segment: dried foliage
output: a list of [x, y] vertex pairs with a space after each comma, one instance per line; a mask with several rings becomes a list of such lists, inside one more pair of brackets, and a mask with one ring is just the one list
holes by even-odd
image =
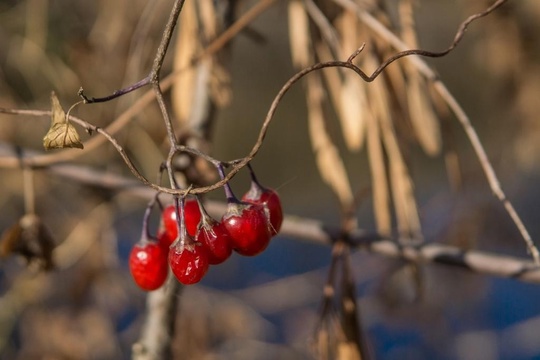
[[[449, 327], [441, 309], [453, 299], [467, 303], [487, 295], [482, 280], [432, 270], [425, 261], [538, 283], [539, 254], [528, 230], [502, 189], [494, 169], [507, 171], [502, 179], [512, 178], [513, 171], [537, 172], [539, 75], [537, 38], [540, 6], [533, 0], [516, 3], [503, 0], [452, 6], [451, 16], [466, 22], [446, 18], [445, 5], [414, 1], [346, 0], [175, 1], [172, 10], [163, 2], [127, 1], [70, 4], [36, 0], [0, 3], [0, 99], [0, 207], [4, 210], [1, 225], [2, 280], [0, 286], [0, 357], [8, 359], [218, 358], [253, 359], [372, 359], [392, 353], [376, 336], [376, 326], [414, 322], [439, 349], [432, 357], [448, 351], [460, 358], [474, 358], [476, 339], [497, 357], [498, 348], [477, 333], [464, 333], [449, 341], [431, 333], [439, 320]], [[147, 200], [157, 191], [164, 195], [206, 194], [222, 187], [249, 163], [264, 158], [263, 146], [270, 126], [279, 130], [280, 148], [289, 146], [287, 137], [294, 128], [294, 147], [305, 137], [311, 145], [310, 160], [297, 172], [310, 190], [317, 180], [302, 175], [318, 173], [317, 194], [332, 193], [338, 204], [307, 194], [310, 202], [299, 207], [310, 211], [338, 213], [340, 224], [334, 227], [292, 216], [285, 218], [283, 235], [331, 245], [331, 263], [323, 269], [264, 282], [232, 292], [200, 287], [183, 289], [173, 282], [145, 297], [134, 288], [125, 269], [125, 248], [138, 236], [141, 204], [135, 193]], [[299, 71], [271, 93], [275, 95], [262, 122], [254, 118], [259, 134], [249, 134], [233, 122], [260, 105], [245, 103], [238, 81], [251, 80], [248, 92], [269, 91], [265, 82], [284, 73], [272, 56], [266, 69], [263, 63], [234, 56], [254, 42], [260, 51], [288, 42], [289, 50], [278, 56]], [[462, 127], [491, 189], [507, 213], [493, 215], [494, 205], [481, 196], [458, 192], [469, 187], [472, 169], [478, 168], [456, 129], [453, 116]], [[445, 162], [451, 190], [428, 203], [424, 168]], [[481, 135], [485, 127], [500, 129], [494, 139], [479, 137], [465, 109], [475, 118], [515, 118], [514, 123], [478, 124]], [[476, 247], [514, 251], [520, 234], [533, 261], [476, 251]], [[537, 318], [508, 329], [507, 338], [527, 340], [515, 334], [537, 333]], [[307, 124], [283, 124], [274, 120], [302, 108], [305, 103]], [[251, 149], [226, 161], [220, 152], [249, 137]], [[456, 97], [449, 92], [454, 76], [480, 83], [456, 88]], [[306, 98], [286, 107], [284, 96], [293, 88]], [[233, 279], [245, 275], [245, 271], [227, 268], [215, 278]], [[418, 58], [448, 56], [440, 77], [433, 68], [440, 63]], [[461, 42], [470, 23], [481, 18], [471, 35], [475, 44]], [[399, 260], [385, 261], [353, 251], [359, 248]], [[464, 53], [472, 47], [477, 67], [464, 66]], [[407, 345], [397, 357], [426, 358]], [[466, 205], [449, 215], [439, 213], [459, 199]], [[362, 201], [366, 186], [370, 188], [370, 210], [364, 211]], [[294, 253], [298, 263], [312, 257], [304, 248]], [[229, 168], [224, 179], [217, 180], [215, 164]], [[287, 23], [288, 38], [277, 39], [274, 32]], [[279, 161], [292, 163], [297, 151], [293, 147]], [[258, 65], [261, 78], [251, 76], [245, 64]], [[506, 237], [511, 241], [497, 243], [481, 240], [487, 233], [496, 240]], [[449, 36], [432, 34], [439, 24]], [[528, 346], [529, 354], [540, 354], [539, 346]], [[167, 178], [153, 179], [158, 171], [166, 170]], [[229, 108], [235, 109], [231, 120], [223, 119]], [[84, 102], [65, 113], [63, 106]], [[16, 262], [21, 257], [29, 267]], [[508, 140], [510, 147], [497, 146]]]

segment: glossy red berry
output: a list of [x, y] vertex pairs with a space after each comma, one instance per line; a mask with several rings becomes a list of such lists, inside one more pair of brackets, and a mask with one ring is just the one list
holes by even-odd
[[130, 271], [135, 282], [141, 289], [148, 291], [155, 290], [162, 286], [166, 279], [168, 274], [167, 252], [161, 245], [156, 242], [145, 240], [142, 241], [134, 245], [129, 256], [129, 265]]
[[256, 176], [251, 165], [248, 163], [251, 179], [251, 183], [250, 190], [243, 196], [242, 200], [251, 203], [260, 204], [266, 207], [269, 215], [272, 236], [277, 234], [281, 228], [283, 217], [283, 213], [281, 203], [279, 196], [275, 190], [267, 188], [261, 185]]
[[270, 220], [272, 236], [277, 234], [281, 227], [283, 219], [283, 215], [281, 203], [279, 196], [275, 190], [262, 187], [253, 181], [250, 190], [243, 196], [242, 200], [246, 202], [258, 204], [265, 206], [268, 210]]
[[229, 201], [227, 211], [221, 221], [230, 235], [232, 245], [235, 251], [244, 256], [253, 256], [259, 254], [267, 248], [271, 238], [271, 233], [267, 214], [263, 205], [238, 202], [233, 202]]
[[[187, 199], [184, 206], [185, 215], [184, 215], [187, 232], [192, 237], [196, 235], [197, 230], [201, 217], [200, 209], [196, 200], [192, 199]], [[169, 234], [171, 238], [175, 239], [178, 235], [178, 224], [176, 218], [176, 210], [174, 205], [169, 205], [163, 210], [162, 217], [163, 223], [166, 230]]]
[[186, 235], [186, 238], [178, 241], [169, 249], [169, 264], [173, 273], [180, 283], [187, 285], [193, 284], [199, 282], [204, 276], [208, 270], [209, 264], [207, 251], [203, 245], [193, 241], [193, 239]]
[[229, 258], [232, 252], [232, 248], [230, 236], [225, 226], [208, 215], [204, 209], [201, 209], [202, 217], [195, 240], [203, 245], [207, 250], [209, 259], [209, 263], [213, 265], [222, 263]]
[[171, 236], [169, 232], [163, 229], [158, 232], [158, 233], [156, 237], [157, 238], [157, 242], [168, 252], [169, 248], [175, 240], [175, 238]]

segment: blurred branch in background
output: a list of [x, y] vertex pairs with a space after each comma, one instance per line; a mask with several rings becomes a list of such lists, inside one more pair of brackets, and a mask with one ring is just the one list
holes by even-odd
[[[93, 93], [109, 94], [118, 87], [133, 90], [151, 80], [138, 82], [152, 68], [154, 91], [126, 93], [112, 105], [97, 104], [77, 108], [77, 120], [85, 130], [106, 136], [83, 137], [85, 151], [70, 150], [46, 154], [34, 151], [46, 129], [41, 120], [0, 121], [1, 209], [5, 209], [0, 227], [22, 223], [20, 213], [36, 213], [61, 241], [52, 253], [58, 272], [38, 273], [39, 264], [29, 257], [27, 270], [11, 259], [2, 260], [0, 348], [10, 360], [46, 355], [76, 358], [126, 358], [132, 348], [134, 359], [188, 354], [193, 358], [210, 357], [307, 359], [306, 339], [315, 340], [319, 358], [369, 359], [373, 348], [392, 348], [400, 339], [392, 333], [390, 345], [384, 345], [379, 323], [398, 324], [405, 316], [408, 333], [414, 323], [424, 323], [424, 335], [436, 344], [433, 327], [448, 335], [435, 319], [450, 317], [444, 324], [452, 328], [453, 301], [460, 297], [487, 302], [487, 289], [477, 285], [503, 280], [474, 274], [511, 278], [510, 285], [540, 282], [540, 269], [531, 261], [514, 255], [516, 235], [504, 215], [489, 223], [486, 208], [465, 200], [466, 212], [453, 207], [469, 185], [463, 163], [480, 169], [477, 162], [467, 159], [466, 145], [452, 131], [451, 112], [465, 132], [490, 187], [519, 230], [535, 262], [539, 257], [530, 235], [499, 183], [516, 184], [514, 168], [534, 168], [538, 66], [534, 43], [540, 10], [534, 0], [518, 3], [502, 0], [463, 5], [470, 16], [459, 28], [450, 47], [438, 54], [412, 48], [440, 48], [449, 41], [426, 29], [426, 20], [454, 32], [453, 19], [461, 19], [457, 6], [401, 0], [394, 3], [374, 0], [186, 1], [176, 38], [172, 38], [172, 26], [162, 33], [169, 11], [168, 4], [128, 1], [70, 4], [32, 0], [0, 3], [0, 76], [0, 112], [47, 116], [49, 112], [13, 108], [43, 109], [52, 87], [68, 104], [81, 83]], [[290, 212], [309, 212], [310, 217], [286, 216], [279, 240], [273, 243], [272, 272], [260, 271], [269, 258], [260, 257], [248, 273], [234, 263], [247, 286], [226, 293], [202, 286], [182, 290], [181, 311], [177, 312], [179, 289], [170, 284], [148, 296], [145, 311], [141, 293], [134, 289], [122, 263], [126, 244], [133, 244], [140, 222], [126, 220], [156, 193], [129, 177], [113, 146], [147, 184], [164, 160], [180, 185], [195, 184], [195, 192], [212, 183], [218, 189], [211, 156], [239, 159], [233, 148], [249, 156], [231, 162], [234, 173], [257, 155], [257, 162], [264, 160], [263, 141], [273, 160], [262, 169], [287, 168], [287, 177], [297, 176], [302, 186], [283, 187], [289, 202], [298, 201], [307, 190], [306, 203]], [[473, 358], [479, 346], [494, 358], [505, 353], [496, 340], [519, 343], [523, 354], [536, 355], [539, 350], [527, 334], [539, 326], [533, 317], [502, 330], [478, 331], [467, 327], [436, 354], [448, 351], [462, 359]], [[471, 70], [476, 74], [486, 71], [502, 80], [501, 103], [487, 96], [495, 83], [489, 79], [471, 81], [464, 56], [442, 59], [453, 75], [444, 82], [430, 62], [413, 55], [444, 56], [457, 46], [472, 21], [489, 14], [478, 26], [471, 27], [460, 49], [467, 49], [473, 41], [481, 67]], [[432, 214], [425, 185], [434, 177], [423, 179], [442, 154], [447, 161], [447, 171], [453, 193], [443, 207], [452, 214]], [[275, 35], [289, 10], [288, 38], [293, 65], [302, 70], [279, 90], [262, 125], [250, 118], [263, 119], [267, 98], [276, 94], [270, 82], [293, 70], [278, 67], [288, 51], [274, 52], [288, 37]], [[269, 123], [289, 88], [311, 71], [305, 82], [307, 115], [301, 112], [301, 102], [279, 106], [282, 120], [271, 123], [280, 139], [272, 149], [272, 137], [265, 138]], [[332, 248], [332, 264], [293, 276], [282, 268], [291, 255], [296, 267], [313, 261], [315, 244], [321, 245], [326, 261]], [[516, 116], [519, 121], [487, 125], [504, 135], [504, 141], [496, 141], [495, 152], [483, 132], [483, 118]], [[497, 159], [508, 136], [514, 143], [506, 175]], [[224, 202], [205, 199], [209, 211], [218, 219], [224, 212]], [[171, 43], [175, 55], [165, 57], [166, 46], [153, 57], [161, 37]], [[365, 182], [370, 182], [372, 212], [363, 210]], [[312, 150], [299, 168], [297, 157], [310, 139]], [[290, 314], [278, 320], [288, 334], [273, 335], [277, 314]], [[533, 235], [537, 230], [529, 208], [522, 212]], [[467, 100], [468, 91], [455, 90], [457, 80], [465, 81], [475, 100]], [[31, 202], [24, 185], [31, 171], [33, 180]], [[519, 293], [500, 289], [498, 294], [519, 301]], [[384, 318], [384, 314], [402, 308], [407, 314]], [[491, 117], [477, 115], [484, 108], [496, 109]], [[322, 311], [314, 311], [323, 288]], [[485, 185], [474, 189], [483, 200]], [[224, 276], [231, 268], [222, 267], [217, 275]], [[187, 145], [192, 151], [173, 156]], [[251, 115], [258, 106], [265, 107], [260, 114]], [[448, 187], [443, 180], [429, 186]], [[167, 128], [155, 125], [165, 117]], [[513, 105], [502, 115], [509, 98]], [[230, 116], [225, 109], [238, 107]], [[308, 118], [307, 128], [298, 118]], [[256, 66], [258, 78], [249, 72]], [[248, 133], [246, 123], [257, 131]], [[309, 332], [319, 324], [317, 335]]]
[[[399, 258], [420, 264], [429, 263], [458, 267], [466, 270], [488, 275], [500, 276], [528, 282], [540, 283], [540, 268], [530, 260], [475, 250], [463, 249], [453, 246], [434, 243], [420, 243], [413, 240], [410, 245], [401, 244], [395, 240], [377, 233], [372, 233], [359, 229], [355, 229], [347, 235], [347, 240], [351, 247], [391, 257]], [[119, 194], [134, 196], [149, 200], [154, 196], [153, 191], [141, 185], [132, 179], [112, 174], [102, 173], [90, 168], [76, 165], [53, 165], [47, 171], [77, 182], [83, 184], [105, 188]], [[304, 218], [292, 215], [287, 215], [284, 220], [281, 235], [319, 244], [331, 245], [342, 236], [341, 228], [327, 225], [318, 220]], [[218, 218], [224, 213], [226, 204], [221, 202], [208, 201], [207, 207], [211, 214]], [[9, 147], [2, 145], [0, 149], [0, 154], [10, 153]]]

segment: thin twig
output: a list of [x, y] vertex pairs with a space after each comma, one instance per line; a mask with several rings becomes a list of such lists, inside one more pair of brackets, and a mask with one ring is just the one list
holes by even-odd
[[85, 104], [90, 104], [95, 103], [106, 102], [114, 99], [129, 93], [147, 85], [151, 83], [151, 78], [152, 77], [148, 76], [143, 79], [122, 89], [116, 90], [110, 95], [103, 97], [97, 98], [93, 97], [89, 98], [84, 93], [84, 89], [81, 87], [78, 92], [79, 97], [81, 97]]
[[[428, 57], [440, 57], [446, 55], [456, 47], [463, 37], [469, 25], [474, 21], [489, 14], [508, 0], [499, 0], [484, 11], [469, 17], [460, 25], [452, 43], [446, 50], [439, 52], [433, 52], [422, 50], [404, 50], [386, 60], [369, 76], [351, 62], [360, 53], [361, 48], [345, 62], [335, 61], [317, 64], [301, 71], [288, 80], [276, 96], [270, 107], [262, 126], [257, 140], [248, 156], [233, 163], [234, 165], [225, 178], [210, 186], [195, 188], [190, 191], [195, 195], [212, 191], [222, 186], [238, 173], [255, 156], [262, 145], [269, 125], [278, 106], [285, 93], [300, 79], [311, 72], [330, 67], [340, 67], [354, 70], [365, 82], [371, 82], [391, 63], [405, 56], [416, 55]], [[491, 188], [513, 220], [525, 241], [528, 249], [536, 263], [540, 265], [540, 254], [516, 211], [505, 195], [474, 129], [465, 113], [446, 88], [437, 78], [433, 71], [424, 63], [420, 61], [414, 62], [420, 65], [418, 69], [435, 82], [435, 87], [447, 101], [452, 108], [470, 140], [483, 168]], [[383, 27], [368, 13], [349, 0], [333, 0], [345, 6], [354, 9], [368, 25], [381, 31], [390, 39], [393, 46], [398, 45], [398, 48], [407, 47], [396, 36]], [[185, 190], [167, 188], [152, 183], [139, 173], [127, 156], [120, 147], [115, 146], [132, 172], [141, 182], [155, 190], [181, 196], [185, 195]], [[152, 72], [153, 77], [157, 78], [161, 67], [159, 63], [165, 55], [166, 50], [172, 31], [163, 38], [158, 55]], [[184, 1], [175, 2], [175, 8], [179, 11]], [[0, 112], [11, 113], [6, 109], [0, 109]], [[111, 141], [112, 135], [107, 139]], [[172, 130], [167, 132], [172, 135]]]
[[[219, 188], [229, 181], [244, 167], [255, 157], [263, 143], [269, 126], [278, 107], [282, 99], [292, 86], [305, 76], [312, 72], [326, 68], [337, 67], [352, 70], [366, 82], [371, 82], [389, 65], [396, 60], [405, 56], [416, 55], [436, 57], [446, 54], [455, 48], [456, 44], [452, 44], [448, 49], [440, 53], [421, 50], [409, 50], [403, 51], [393, 56], [381, 64], [371, 75], [368, 75], [352, 62], [359, 55], [364, 47], [364, 44], [345, 61], [331, 61], [315, 64], [298, 72], [289, 79], [282, 87], [275, 97], [271, 104], [260, 130], [256, 142], [247, 156], [238, 160], [227, 162], [233, 164], [225, 178], [211, 185], [204, 187], [192, 188], [191, 194], [200, 194], [209, 192]], [[131, 171], [141, 182], [157, 191], [163, 192], [175, 195], [184, 196], [186, 190], [168, 188], [151, 183], [139, 173], [130, 161], [126, 161]], [[460, 27], [454, 41], [459, 41], [463, 36], [464, 31], [470, 23], [481, 16], [478, 14], [467, 19]], [[10, 113], [10, 110], [0, 108], [0, 112]], [[488, 14], [483, 11], [482, 16]]]
[[147, 305], [148, 311], [140, 340], [132, 345], [132, 359], [137, 360], [147, 360], [172, 359], [172, 350], [170, 346], [173, 337], [179, 297], [183, 288], [174, 277], [170, 274], [166, 284], [159, 289], [150, 293], [147, 298]]
[[[205, 58], [213, 55], [227, 44], [240, 32], [244, 29], [257, 17], [269, 8], [277, 0], [264, 0], [259, 2], [255, 5], [238, 19], [232, 25], [209, 44], [200, 55], [193, 59], [193, 64]], [[95, 137], [86, 142], [84, 150], [66, 149], [59, 152], [44, 154], [36, 154], [29, 158], [25, 158], [22, 165], [33, 167], [44, 167], [63, 162], [73, 160], [89, 151], [97, 148], [109, 139], [105, 137]], [[126, 126], [129, 122], [132, 119], [154, 100], [155, 96], [153, 89], [147, 91], [133, 103], [133, 105], [127, 109], [115, 119], [104, 129], [108, 134], [114, 135]], [[0, 113], [19, 115], [40, 116], [50, 116], [50, 112], [36, 110], [21, 110], [0, 108]], [[164, 77], [160, 82], [162, 91], [169, 89], [173, 84], [175, 80], [185, 69], [181, 69]], [[21, 165], [19, 159], [15, 157], [5, 158], [0, 158], [0, 168], [15, 168]]]
[[[504, 207], [517, 228], [526, 244], [527, 249], [536, 264], [540, 265], [540, 254], [524, 224], [512, 204], [507, 198], [494, 171], [493, 167], [469, 118], [463, 109], [434, 71], [420, 58], [411, 58], [410, 60], [424, 76], [432, 81], [434, 88], [444, 100], [455, 115], [463, 128], [470, 142], [484, 172], [491, 190]], [[380, 66], [387, 64], [396, 60], [396, 56], [410, 52], [404, 42], [369, 13], [350, 0], [333, 0], [348, 9], [356, 11], [360, 19], [374, 31], [385, 39], [395, 48], [401, 52], [388, 60]], [[427, 52], [417, 53], [424, 56], [433, 57], [444, 56], [454, 49], [464, 36], [469, 25], [474, 21], [489, 14], [504, 4], [508, 0], [498, 0], [484, 11], [468, 17], [459, 27], [452, 44], [444, 51], [437, 53]], [[374, 74], [381, 68], [379, 67]]]
[[[540, 283], [540, 266], [536, 266], [532, 261], [521, 258], [496, 254], [482, 251], [460, 249], [454, 246], [431, 243], [427, 243], [416, 246], [399, 244], [391, 238], [374, 233], [369, 233], [357, 228], [348, 234], [347, 241], [351, 246], [388, 257], [406, 259], [415, 263], [433, 263], [448, 266], [452, 266], [481, 274], [509, 278], [527, 282]], [[155, 191], [130, 178], [103, 172], [84, 166], [67, 164], [59, 164], [47, 168], [46, 171], [81, 183], [105, 188], [138, 197], [147, 201], [155, 196]], [[289, 215], [284, 220], [278, 239], [294, 238], [300, 240], [323, 245], [331, 244], [342, 237], [342, 228], [328, 225], [318, 220]], [[225, 213], [226, 203], [206, 200], [205, 207], [212, 216]], [[12, 147], [0, 144], [0, 156], [14, 151]]]
[[[172, 349], [171, 345], [178, 312], [178, 297], [183, 288], [170, 272], [168, 280], [163, 288], [150, 294], [147, 298], [147, 315], [146, 322], [139, 340], [133, 347], [133, 359], [141, 360], [166, 359], [172, 358]], [[169, 178], [170, 187], [176, 190], [179, 186], [174, 177], [174, 172], [171, 165], [172, 158], [176, 150], [177, 141], [172, 122], [163, 95], [160, 83], [160, 72], [179, 16], [185, 0], [176, 0], [171, 11], [158, 48], [149, 77], [158, 104], [165, 124], [170, 146], [166, 167]], [[175, 197], [175, 202], [180, 234], [184, 231], [184, 219], [179, 214], [178, 197]], [[148, 182], [135, 168], [131, 161], [126, 159], [123, 152], [115, 145], [118, 150], [134, 174]], [[183, 210], [184, 202], [182, 197], [181, 204]]]

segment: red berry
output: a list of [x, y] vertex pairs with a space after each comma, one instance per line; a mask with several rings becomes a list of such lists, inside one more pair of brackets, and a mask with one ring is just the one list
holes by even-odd
[[[184, 209], [185, 213], [185, 221], [187, 232], [192, 237], [196, 235], [197, 230], [201, 217], [201, 213], [197, 201], [193, 199], [189, 199], [185, 201]], [[163, 210], [162, 217], [164, 226], [166, 230], [169, 234], [171, 238], [175, 239], [178, 235], [178, 224], [176, 218], [176, 210], [174, 205], [169, 205]]]
[[207, 272], [209, 265], [207, 250], [199, 243], [194, 242], [192, 238], [186, 236], [185, 238], [178, 241], [170, 248], [169, 255], [169, 264], [174, 274], [180, 283], [187, 285], [193, 284], [199, 282]]
[[164, 230], [160, 230], [157, 235], [157, 240], [160, 245], [168, 252], [169, 248], [175, 240], [175, 238], [170, 236], [169, 232]]
[[227, 230], [223, 224], [210, 217], [203, 215], [196, 237], [196, 241], [200, 242], [207, 250], [209, 258], [209, 263], [214, 265], [222, 263], [231, 255], [232, 251], [230, 236]]
[[268, 208], [272, 236], [276, 235], [279, 231], [281, 227], [283, 219], [283, 215], [281, 203], [279, 196], [275, 190], [263, 187], [253, 181], [250, 190], [243, 196], [242, 200], [251, 203], [260, 204]]
[[144, 240], [134, 245], [131, 251], [129, 259], [129, 267], [133, 278], [137, 285], [144, 290], [150, 291], [158, 288], [162, 286], [166, 279], [168, 274], [167, 252], [162, 246], [156, 242]]
[[265, 250], [270, 241], [271, 235], [268, 219], [265, 209], [262, 205], [237, 202], [233, 202], [229, 201], [227, 211], [223, 217], [222, 222], [230, 235], [231, 241], [234, 249], [240, 254], [246, 256], [253, 256], [258, 254]]

